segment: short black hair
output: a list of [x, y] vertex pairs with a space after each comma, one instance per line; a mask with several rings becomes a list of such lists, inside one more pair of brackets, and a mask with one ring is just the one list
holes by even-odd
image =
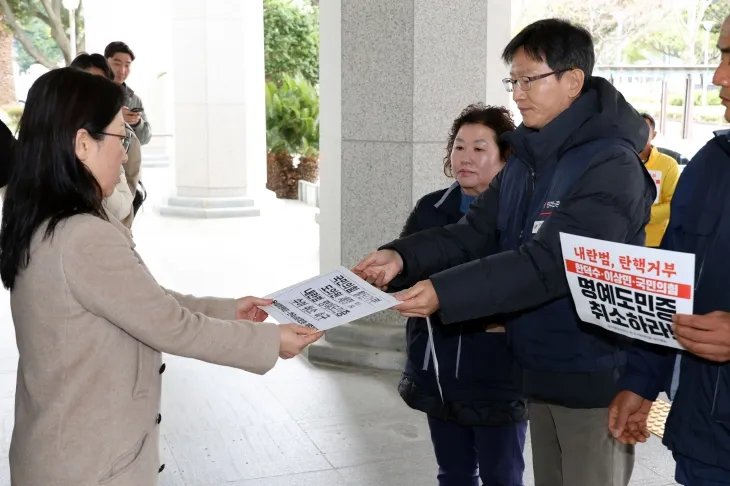
[[462, 126], [479, 124], [491, 129], [495, 132], [497, 145], [498, 145], [501, 159], [506, 161], [511, 150], [509, 144], [501, 138], [502, 134], [507, 132], [514, 131], [516, 127], [510, 111], [506, 108], [502, 106], [492, 106], [481, 103], [475, 103], [467, 106], [454, 121], [450, 130], [447, 143], [446, 154], [443, 160], [444, 168], [444, 174], [448, 177], [453, 177], [451, 162], [451, 154], [456, 137]]
[[646, 113], [641, 113], [642, 118], [643, 118], [647, 121], [648, 121], [653, 131], [654, 130], [656, 129], [656, 125], [655, 120], [650, 114]]
[[107, 45], [104, 51], [104, 57], [108, 59], [113, 57], [115, 54], [119, 53], [128, 54], [131, 58], [132, 61], [134, 61], [136, 57], [131, 49], [126, 43], [119, 41], [114, 41]]
[[545, 62], [552, 70], [560, 72], [556, 75], [560, 79], [563, 70], [579, 69], [583, 71], [587, 80], [592, 74], [595, 63], [595, 52], [593, 40], [589, 31], [581, 26], [562, 19], [551, 18], [537, 21], [527, 26], [514, 37], [505, 48], [502, 54], [502, 59], [507, 64], [511, 63], [518, 50], [523, 48], [526, 55], [533, 60], [539, 62]]
[[102, 70], [108, 80], [113, 81], [114, 79], [114, 74], [105, 57], [97, 53], [91, 54], [83, 53], [79, 55], [70, 63], [69, 67], [76, 68], [85, 71], [92, 68], [96, 68]]

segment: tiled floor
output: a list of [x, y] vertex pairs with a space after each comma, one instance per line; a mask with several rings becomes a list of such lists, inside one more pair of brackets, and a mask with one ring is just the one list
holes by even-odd
[[[160, 477], [160, 486], [422, 486], [435, 484], [435, 464], [424, 417], [408, 409], [396, 395], [396, 375], [310, 366], [304, 358], [279, 363], [273, 371], [262, 377], [177, 357], [166, 357], [162, 418], [162, 454], [167, 467]], [[233, 296], [268, 293], [318, 272], [318, 232], [310, 208], [288, 205], [261, 218], [230, 220], [192, 221], [159, 218], [147, 211], [134, 228], [140, 252], [162, 284], [185, 292]], [[0, 486], [9, 486], [7, 455], [11, 431], [17, 353], [7, 295], [0, 295]], [[632, 485], [658, 486], [672, 484], [673, 462], [658, 440], [640, 447]], [[526, 485], [533, 485], [529, 449]]]

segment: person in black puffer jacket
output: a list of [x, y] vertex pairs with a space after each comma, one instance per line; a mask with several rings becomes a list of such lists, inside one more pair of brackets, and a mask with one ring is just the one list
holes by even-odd
[[[507, 343], [504, 326], [494, 320], [478, 319], [448, 326], [441, 325], [437, 313], [430, 316], [433, 331], [433, 348], [429, 342], [427, 323], [424, 318], [410, 318], [407, 323], [407, 363], [399, 385], [399, 393], [409, 406], [427, 414], [439, 470], [438, 480], [441, 486], [477, 486], [480, 476], [485, 486], [522, 486], [524, 463], [523, 455], [528, 417], [526, 403], [515, 387], [513, 376], [513, 361]], [[424, 196], [416, 205], [406, 222], [401, 238], [423, 230], [455, 223], [461, 219], [471, 203], [488, 185], [505, 164], [508, 146], [498, 141], [501, 134], [516, 129], [508, 109], [477, 104], [468, 106], [453, 123], [444, 160], [444, 172], [457, 180], [450, 187]], [[438, 379], [434, 365], [435, 359], [439, 367]]]

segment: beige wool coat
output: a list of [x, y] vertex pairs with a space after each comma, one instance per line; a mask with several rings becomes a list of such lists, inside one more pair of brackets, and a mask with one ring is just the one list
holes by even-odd
[[201, 298], [175, 293], [160, 287], [137, 254], [129, 230], [112, 217], [110, 223], [90, 215], [76, 215], [59, 224], [52, 239], [41, 240], [46, 227], [41, 227], [32, 241], [29, 266], [20, 272], [10, 298], [19, 351], [15, 419], [9, 456], [12, 486], [152, 486], [157, 484], [160, 463], [158, 451], [161, 380], [164, 369], [160, 352], [194, 358], [262, 374], [272, 368], [278, 359], [280, 339], [277, 325], [235, 320], [235, 301], [231, 299]]

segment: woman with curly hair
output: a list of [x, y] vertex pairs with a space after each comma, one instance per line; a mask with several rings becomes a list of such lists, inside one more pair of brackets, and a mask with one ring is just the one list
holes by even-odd
[[[478, 319], [447, 326], [441, 324], [437, 313], [429, 317], [434, 343], [430, 343], [427, 319], [410, 317], [407, 324], [407, 362], [399, 386], [400, 395], [410, 407], [426, 413], [439, 469], [438, 478], [440, 486], [478, 486], [480, 477], [484, 486], [522, 486], [524, 467], [523, 453], [527, 426], [527, 406], [514, 385], [512, 357], [508, 349], [504, 326], [492, 320]], [[511, 114], [506, 108], [474, 104], [467, 107], [454, 121], [449, 135], [443, 169], [446, 175], [457, 179], [450, 187], [429, 194], [420, 199], [406, 221], [401, 237], [431, 228], [457, 223], [468, 211], [470, 204], [486, 189], [505, 164], [509, 153], [509, 146], [499, 139], [502, 134], [516, 129]]]

